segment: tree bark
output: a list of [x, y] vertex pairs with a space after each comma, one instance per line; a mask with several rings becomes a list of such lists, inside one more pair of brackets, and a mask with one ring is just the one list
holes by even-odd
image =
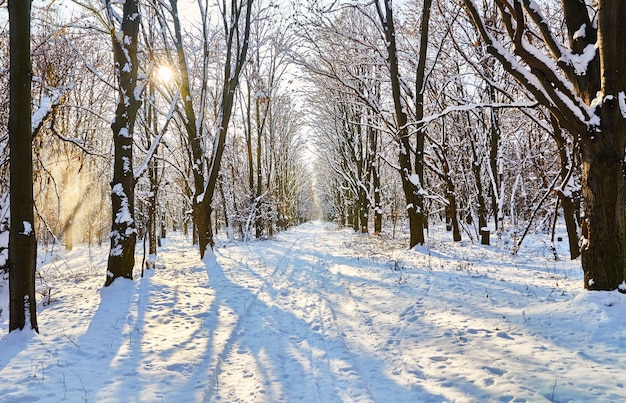
[[[213, 151], [208, 169], [208, 176], [203, 193], [197, 197], [198, 203], [194, 208], [194, 213], [197, 217], [198, 234], [200, 255], [203, 259], [207, 247], [214, 248], [214, 238], [211, 220], [212, 209], [211, 204], [213, 200], [225, 145], [227, 132], [234, 105], [234, 98], [242, 68], [247, 61], [247, 55], [249, 42], [252, 6], [253, 0], [248, 0], [238, 5], [234, 2], [229, 19], [224, 16], [225, 29], [227, 34], [227, 52], [224, 67], [224, 81], [217, 121], [215, 127], [215, 135], [213, 147]], [[239, 26], [243, 11], [245, 20], [243, 27]], [[239, 37], [241, 27], [244, 33]]]
[[[114, 157], [114, 171], [111, 186], [112, 218], [110, 251], [105, 286], [110, 285], [118, 277], [132, 279], [135, 260], [135, 249], [137, 232], [134, 217], [134, 193], [135, 181], [133, 167], [133, 140], [134, 126], [137, 112], [141, 104], [141, 99], [137, 91], [138, 62], [137, 51], [138, 35], [140, 24], [138, 0], [127, 0], [123, 6], [123, 17], [120, 34], [113, 28], [111, 32], [116, 73], [119, 87], [115, 119], [111, 125], [113, 133]], [[112, 14], [111, 3], [107, 2], [108, 11]], [[111, 23], [116, 18], [111, 15]]]
[[35, 280], [37, 245], [34, 229], [34, 211], [32, 155], [31, 91], [30, 25], [31, 0], [10, 0], [8, 4], [10, 35], [10, 85], [9, 106], [10, 180], [10, 220], [8, 265], [9, 263], [9, 282], [10, 306], [9, 331], [22, 330], [28, 321], [31, 328], [38, 332], [36, 309]]
[[581, 144], [582, 158], [582, 192], [584, 203], [582, 262], [584, 274], [585, 287], [590, 290], [614, 290], [622, 285], [621, 290], [626, 292], [626, 184], [625, 176], [626, 117], [626, 67], [623, 60], [626, 55], [626, 43], [616, 38], [626, 38], [626, 8], [621, 1], [600, 1], [598, 11], [598, 47], [600, 55], [601, 85], [604, 100], [596, 112], [600, 118], [599, 127], [586, 133]]
[[402, 101], [399, 65], [397, 53], [396, 38], [391, 0], [384, 0], [384, 12], [378, 8], [379, 18], [383, 27], [385, 38], [387, 44], [388, 62], [390, 73], [392, 95], [394, 103], [396, 122], [396, 140], [398, 144], [398, 158], [402, 187], [405, 198], [405, 207], [408, 215], [410, 236], [410, 248], [424, 243], [424, 217], [421, 200], [422, 181], [414, 170], [411, 158], [411, 145], [406, 108]]

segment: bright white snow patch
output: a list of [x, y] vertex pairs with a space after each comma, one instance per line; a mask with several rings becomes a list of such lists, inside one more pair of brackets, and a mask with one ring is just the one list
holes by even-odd
[[587, 37], [586, 36], [586, 24], [583, 23], [579, 29], [573, 33], [573, 38], [575, 40]]
[[126, 138], [131, 138], [130, 132], [129, 131], [127, 127], [122, 127], [119, 132], [119, 136]]
[[587, 70], [590, 62], [595, 58], [597, 49], [597, 44], [590, 44], [586, 46], [581, 54], [565, 53], [560, 59], [573, 67], [576, 75], [582, 76], [587, 74]]
[[33, 234], [33, 228], [31, 223], [27, 221], [23, 221], [23, 231], [18, 234], [29, 236]]
[[626, 94], [622, 91], [621, 90], [618, 94], [618, 99], [621, 115], [622, 113], [622, 117], [626, 119]]
[[43, 96], [40, 103], [39, 108], [33, 114], [31, 118], [31, 126], [33, 130], [40, 126], [43, 120], [51, 111], [53, 106], [52, 99], [47, 96]]
[[116, 213], [115, 223], [132, 223], [133, 219], [129, 209], [129, 205], [128, 198], [124, 191], [122, 184], [116, 183], [112, 189], [112, 193], [120, 197], [121, 201], [121, 205], [120, 209]]

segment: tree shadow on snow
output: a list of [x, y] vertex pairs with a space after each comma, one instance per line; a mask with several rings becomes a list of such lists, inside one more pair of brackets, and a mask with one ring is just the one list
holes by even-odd
[[[252, 401], [346, 401], [364, 399], [378, 401], [411, 402], [446, 400], [443, 396], [430, 393], [417, 383], [400, 384], [390, 373], [395, 369], [381, 356], [349, 344], [341, 330], [333, 327], [335, 318], [327, 316], [342, 315], [328, 306], [333, 302], [312, 295], [310, 301], [293, 301], [292, 309], [282, 309], [275, 301], [280, 298], [283, 303], [291, 297], [289, 289], [275, 289], [267, 279], [249, 269], [249, 274], [262, 285], [248, 286], [232, 282], [223, 272], [232, 268], [220, 265], [213, 254], [204, 260], [210, 285], [215, 292], [215, 298], [211, 305], [209, 313], [212, 329], [206, 356], [214, 364], [208, 371], [208, 382], [204, 400], [211, 401], [217, 396], [234, 399], [238, 392]], [[287, 266], [305, 271], [314, 268], [323, 257], [304, 253], [287, 255], [276, 250], [277, 258], [288, 259]], [[339, 286], [322, 278], [316, 278], [321, 282], [310, 287], [323, 286], [328, 294], [341, 294], [345, 291]], [[294, 309], [322, 310], [320, 315], [307, 318], [297, 316]], [[233, 384], [233, 379], [243, 379], [251, 390], [242, 390], [244, 382]], [[281, 276], [274, 266], [268, 275]], [[259, 292], [267, 293], [263, 301], [260, 297]], [[220, 260], [225, 257], [218, 250], [217, 254]], [[245, 271], [245, 264], [238, 267]], [[268, 297], [272, 306], [265, 302]], [[223, 374], [230, 371], [229, 378]], [[273, 252], [268, 249], [265, 256]]]

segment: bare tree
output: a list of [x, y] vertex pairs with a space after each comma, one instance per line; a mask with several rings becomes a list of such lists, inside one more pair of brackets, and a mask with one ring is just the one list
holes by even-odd
[[[382, 4], [378, 1], [375, 3], [378, 16], [385, 36], [387, 51], [387, 61], [389, 69], [393, 102], [394, 101], [398, 148], [398, 158], [399, 168], [406, 204], [406, 208], [409, 219], [410, 241], [410, 248], [424, 243], [424, 231], [425, 219], [423, 198], [425, 193], [424, 186], [424, 165], [423, 161], [424, 145], [424, 128], [419, 126], [416, 135], [415, 147], [411, 141], [411, 135], [409, 128], [408, 110], [402, 95], [403, 83], [400, 74], [395, 24], [391, 0], [384, 0]], [[429, 20], [430, 16], [431, 0], [424, 0], [422, 18], [420, 52], [418, 56], [418, 67], [416, 73], [416, 85], [417, 95], [415, 99], [416, 109], [416, 120], [423, 120], [423, 101], [425, 86], [425, 61], [427, 52]]]
[[134, 215], [134, 191], [136, 181], [133, 169], [133, 136], [136, 117], [141, 104], [142, 87], [138, 82], [138, 36], [140, 24], [139, 0], [128, 0], [124, 2], [122, 15], [118, 14], [112, 1], [106, 0], [106, 9], [113, 48], [115, 68], [118, 84], [118, 100], [114, 119], [111, 125], [113, 133], [114, 155], [114, 170], [111, 185], [112, 218], [111, 233], [111, 244], [105, 285], [110, 285], [116, 278], [120, 277], [132, 279], [135, 260], [135, 249], [137, 233]]
[[[623, 62], [626, 51], [623, 42], [617, 39], [626, 36], [626, 9], [621, 2], [600, 0], [592, 4], [581, 1], [562, 0], [563, 21], [567, 29], [568, 46], [561, 44], [554, 27], [541, 11], [541, 7], [534, 0], [494, 0], [502, 19], [501, 25], [512, 44], [512, 50], [497, 40], [473, 0], [464, 0], [467, 12], [490, 53], [543, 105], [548, 109], [562, 128], [574, 134], [579, 145], [582, 162], [582, 191], [584, 207], [581, 235], [581, 251], [585, 288], [592, 290], [626, 289], [626, 181], [624, 177], [626, 139], [626, 67]], [[519, 63], [518, 56], [524, 63]]]
[[214, 247], [214, 240], [213, 227], [211, 222], [212, 204], [217, 184], [218, 176], [226, 142], [226, 137], [234, 106], [234, 99], [239, 82], [241, 72], [247, 61], [247, 57], [249, 42], [253, 0], [232, 1], [230, 5], [224, 0], [221, 4], [221, 9], [224, 32], [226, 37], [226, 50], [221, 98], [217, 118], [215, 124], [214, 143], [208, 163], [208, 169], [206, 182], [201, 192], [194, 197], [194, 218], [198, 230], [200, 254], [203, 258], [207, 247]]
[[9, 253], [8, 257], [9, 269], [10, 316], [9, 323], [9, 331], [22, 330], [28, 321], [31, 328], [38, 332], [35, 291], [35, 280], [37, 245], [34, 229], [34, 212], [32, 156], [31, 87], [30, 25], [31, 1], [10, 0], [8, 4], [10, 31], [10, 92], [9, 111], [10, 173], [10, 218]]

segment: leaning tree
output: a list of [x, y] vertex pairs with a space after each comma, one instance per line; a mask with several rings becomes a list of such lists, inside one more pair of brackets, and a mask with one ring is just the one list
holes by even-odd
[[[561, 127], [574, 135], [579, 146], [582, 163], [582, 192], [584, 205], [581, 229], [581, 257], [584, 274], [584, 287], [590, 290], [626, 290], [626, 165], [625, 161], [626, 139], [626, 44], [622, 39], [626, 36], [626, 4], [620, 1], [599, 0], [595, 1], [561, 0], [562, 21], [553, 21], [543, 14], [540, 6], [533, 0], [493, 0], [501, 16], [499, 27], [485, 20], [474, 0], [463, 0], [467, 12], [491, 54], [550, 111]], [[507, 32], [510, 47], [495, 38], [495, 30]], [[561, 43], [558, 30], [561, 22], [567, 29], [567, 44]]]

